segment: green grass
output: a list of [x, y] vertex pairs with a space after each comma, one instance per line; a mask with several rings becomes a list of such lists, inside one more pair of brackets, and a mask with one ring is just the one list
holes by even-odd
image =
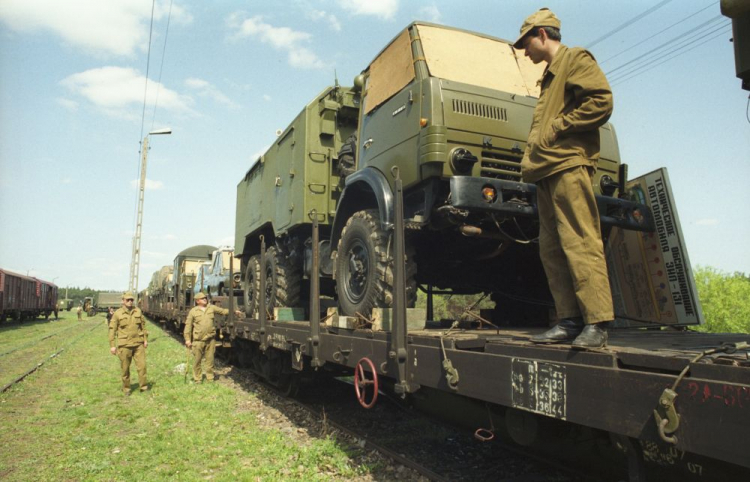
[[[352, 464], [346, 449], [331, 439], [310, 438], [302, 444], [280, 430], [259, 428], [253, 408], [253, 395], [220, 383], [196, 385], [184, 384], [183, 375], [175, 371], [175, 366], [185, 362], [185, 348], [154, 325], [150, 325], [151, 338], [147, 353], [148, 376], [153, 389], [146, 393], [137, 393], [135, 367], [130, 377], [136, 391], [129, 398], [122, 395], [119, 378], [119, 360], [109, 353], [106, 329], [102, 315], [80, 322], [66, 312], [63, 321], [3, 327], [1, 353], [32, 342], [59, 329], [73, 329], [76, 334], [56, 336], [71, 345], [22, 382], [0, 395], [0, 480], [320, 480], [351, 479], [367, 473], [369, 468]], [[42, 360], [45, 349], [36, 345], [0, 358], [0, 369], [4, 370], [14, 355], [26, 351]], [[22, 365], [20, 374], [31, 366]]]

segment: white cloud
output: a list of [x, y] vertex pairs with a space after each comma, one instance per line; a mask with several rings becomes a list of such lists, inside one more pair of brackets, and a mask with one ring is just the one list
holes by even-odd
[[715, 226], [719, 224], [720, 224], [719, 220], [711, 218], [704, 218], [706, 219], [701, 219], [695, 222], [696, 225], [701, 226]]
[[262, 97], [265, 101], [269, 102], [273, 99], [272, 98], [270, 95], [264, 94]]
[[[78, 0], [74, 3], [57, 0], [1, 0], [0, 5], [0, 20], [15, 32], [24, 33], [50, 32], [62, 38], [66, 43], [96, 54], [127, 56], [133, 56], [136, 50], [145, 51], [148, 46], [148, 35], [152, 2], [148, 0]], [[180, 5], [172, 4], [170, 22], [188, 24], [193, 18]], [[154, 21], [166, 20], [169, 10], [169, 0], [160, 0], [154, 9]]]
[[[76, 94], [88, 101], [96, 107], [109, 115], [134, 119], [140, 119], [143, 102], [145, 82], [145, 77], [136, 70], [131, 68], [108, 66], [73, 74], [62, 80], [60, 84], [68, 89], [71, 93]], [[149, 80], [148, 84], [147, 105], [154, 106], [158, 89], [158, 108], [184, 114], [198, 115], [191, 109], [192, 99], [167, 88], [160, 83]]]
[[71, 184], [73, 182], [71, 178], [65, 177], [67, 178], [63, 178], [61, 181], [62, 184]]
[[239, 106], [217, 88], [210, 83], [202, 79], [194, 78], [188, 78], [185, 82], [186, 86], [196, 91], [198, 95], [210, 98], [217, 102], [232, 108], [239, 108]]
[[306, 16], [308, 19], [317, 22], [325, 22], [335, 31], [341, 31], [341, 25], [339, 21], [335, 15], [319, 10], [311, 9], [307, 11]]
[[235, 13], [229, 17], [227, 22], [230, 28], [235, 31], [234, 38], [257, 38], [263, 43], [269, 44], [276, 49], [287, 52], [289, 64], [294, 67], [306, 69], [319, 69], [327, 66], [312, 51], [300, 44], [309, 42], [312, 38], [312, 34], [291, 29], [287, 27], [276, 27], [262, 21], [262, 16], [255, 16], [251, 18], [243, 19], [243, 14]]
[[340, 7], [354, 15], [371, 15], [388, 20], [393, 18], [398, 7], [399, 0], [380, 0], [376, 1], [372, 0], [337, 0]]
[[441, 23], [441, 13], [436, 5], [433, 5], [421, 7], [419, 10], [420, 17], [429, 22], [436, 23]]
[[[147, 178], [145, 182], [145, 190], [158, 190], [163, 189], [164, 185], [162, 181], [152, 180]], [[137, 189], [139, 186], [140, 179], [135, 179], [137, 180], [132, 180], [130, 184], [132, 188]]]

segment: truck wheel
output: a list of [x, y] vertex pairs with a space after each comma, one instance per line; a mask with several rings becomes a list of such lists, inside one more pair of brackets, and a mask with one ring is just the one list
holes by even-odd
[[[378, 210], [364, 210], [355, 213], [348, 221], [342, 232], [338, 246], [336, 264], [336, 287], [341, 314], [354, 317], [358, 313], [369, 318], [374, 307], [391, 307], [393, 300], [393, 272], [391, 268], [393, 260], [389, 252], [389, 236], [382, 230]], [[407, 244], [406, 253], [406, 290], [407, 306], [413, 307], [416, 300], [416, 265], [414, 261], [413, 248]]]
[[258, 255], [250, 257], [243, 280], [244, 302], [246, 312], [249, 317], [254, 317], [257, 310], [258, 302], [258, 296], [260, 269], [259, 257]]
[[266, 258], [266, 288], [267, 294], [266, 301], [270, 312], [274, 306], [283, 307], [298, 307], [300, 304], [301, 282], [302, 278], [301, 273], [301, 266], [294, 266], [281, 248], [273, 246], [267, 249]]

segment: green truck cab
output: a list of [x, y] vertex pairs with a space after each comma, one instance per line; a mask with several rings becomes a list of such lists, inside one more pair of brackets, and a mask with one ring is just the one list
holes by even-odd
[[[441, 289], [463, 294], [483, 292], [492, 293], [498, 315], [493, 320], [528, 323], [534, 320], [547, 323], [551, 299], [535, 242], [538, 233], [534, 186], [523, 182], [520, 166], [537, 99], [543, 66], [533, 64], [505, 40], [453, 28], [415, 21], [398, 34], [354, 81], [354, 87], [330, 86], [309, 103], [263, 156], [251, 167], [237, 188], [235, 255], [241, 259], [246, 310], [253, 314], [257, 308], [261, 234], [268, 246], [264, 262], [267, 278], [267, 301], [270, 306], [306, 306], [302, 279], [309, 277], [312, 219], [316, 216], [320, 227], [321, 293], [336, 298], [342, 314], [369, 316], [372, 308], [392, 305], [392, 239], [395, 174], [403, 180], [406, 229], [407, 303], [415, 303], [417, 286]], [[614, 128], [608, 124], [601, 128], [601, 157], [595, 179], [603, 225], [646, 230], [637, 205], [614, 196], [623, 192], [626, 173], [620, 160]]]

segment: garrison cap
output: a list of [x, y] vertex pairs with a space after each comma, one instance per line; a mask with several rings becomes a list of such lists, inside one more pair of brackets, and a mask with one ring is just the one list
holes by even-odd
[[552, 11], [545, 7], [539, 10], [526, 18], [520, 30], [520, 34], [513, 47], [517, 49], [522, 49], [522, 40], [534, 27], [552, 27], [560, 29], [561, 23]]
[[135, 298], [132, 292], [125, 292], [122, 297], [123, 300], [132, 299], [134, 300]]
[[206, 298], [206, 294], [202, 292], [197, 293], [194, 298], [196, 300], [204, 299]]

